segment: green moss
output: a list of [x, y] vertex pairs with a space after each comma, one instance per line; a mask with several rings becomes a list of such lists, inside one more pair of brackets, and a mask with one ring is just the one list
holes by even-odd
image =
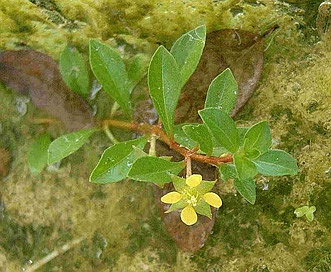
[[234, 251], [241, 250], [243, 253], [249, 248], [256, 237], [257, 226], [257, 222], [252, 218], [256, 218], [259, 209], [251, 205], [242, 199], [242, 197], [238, 195], [237, 197], [232, 196], [224, 199], [224, 202], [231, 207], [239, 207], [235, 210], [224, 209], [223, 212], [219, 213], [216, 224], [213, 230], [215, 235], [207, 242], [215, 245], [218, 244], [223, 244], [228, 252], [228, 253], [232, 253]]
[[71, 237], [70, 233], [60, 229], [57, 229], [53, 226], [46, 226], [34, 224], [30, 224], [22, 225], [17, 222], [4, 210], [1, 215], [2, 219], [0, 223], [0, 231], [2, 238], [0, 242], [0, 247], [6, 251], [7, 259], [10, 261], [18, 259], [22, 266], [28, 265], [31, 260], [35, 260], [44, 257], [45, 252], [49, 252], [66, 241], [70, 241]]
[[[236, 0], [231, 0], [219, 2], [212, 1], [202, 2], [198, 0], [187, 2], [149, 1], [122, 1], [106, 0], [97, 2], [89, 0], [79, 0], [68, 2], [64, 0], [55, 0], [51, 1], [41, 0], [28, 2], [21, 0], [14, 0], [10, 6], [0, 6], [2, 13], [3, 20], [0, 46], [5, 49], [13, 48], [19, 43], [44, 51], [56, 57], [61, 50], [69, 40], [77, 45], [87, 44], [89, 38], [95, 37], [107, 40], [119, 34], [125, 34], [146, 39], [152, 42], [160, 42], [169, 45], [182, 33], [197, 26], [197, 24], [207, 24], [209, 31], [222, 28], [243, 28], [257, 32], [262, 32], [276, 22], [288, 23], [290, 17], [285, 14], [281, 17], [277, 11], [282, 5], [270, 0], [260, 5], [240, 2]], [[28, 35], [20, 32], [24, 28]]]
[[316, 216], [318, 216], [318, 220], [329, 230], [331, 231], [331, 227], [329, 219], [331, 215], [331, 185], [327, 184], [323, 189], [324, 190], [320, 191], [318, 195], [314, 196], [313, 197], [316, 204], [317, 212], [316, 211]]
[[331, 271], [330, 266], [331, 268], [331, 253], [330, 248], [326, 247], [322, 247], [317, 249], [312, 249], [312, 250], [308, 252], [307, 256], [304, 259], [304, 265], [307, 267], [308, 271], [325, 272]]

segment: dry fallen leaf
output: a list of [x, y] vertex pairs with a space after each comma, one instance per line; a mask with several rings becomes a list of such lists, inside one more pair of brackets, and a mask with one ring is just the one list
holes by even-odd
[[62, 121], [69, 131], [78, 130], [84, 128], [92, 127], [94, 122], [90, 108], [81, 97], [71, 91], [62, 79], [57, 63], [52, 58], [45, 54], [32, 50], [19, 50], [17, 51], [10, 50], [0, 52], [0, 79], [5, 85], [22, 94], [29, 95], [34, 105]]
[[232, 71], [239, 85], [238, 99], [235, 107], [232, 113], [232, 117], [241, 109], [253, 93], [261, 74], [263, 62], [263, 36], [246, 31], [240, 30], [225, 29], [212, 32], [207, 34], [206, 43], [199, 65], [184, 87], [178, 104], [176, 121], [177, 123], [188, 122], [197, 122], [199, 119], [197, 111], [203, 108], [208, 87], [212, 80], [225, 69], [229, 67]]

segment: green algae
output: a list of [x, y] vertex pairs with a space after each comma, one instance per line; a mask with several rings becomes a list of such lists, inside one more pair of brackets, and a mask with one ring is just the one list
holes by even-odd
[[[26, 156], [35, 136], [47, 129], [54, 138], [65, 132], [59, 125], [52, 124], [46, 128], [33, 123], [34, 118], [45, 116], [29, 104], [27, 114], [21, 117], [15, 109], [16, 95], [1, 86], [0, 91], [1, 134], [0, 143], [10, 149], [14, 156], [11, 174], [2, 182], [1, 195], [5, 211], [0, 224], [1, 234], [1, 256], [6, 255], [7, 271], [16, 271], [30, 259], [34, 262], [48, 254], [53, 250], [77, 237], [86, 237], [81, 244], [47, 264], [42, 271], [168, 271], [329, 271], [330, 263], [330, 169], [331, 165], [330, 118], [331, 76], [330, 65], [331, 55], [325, 41], [315, 45], [306, 36], [313, 31], [303, 24], [313, 25], [312, 13], [308, 16], [310, 4], [296, 5], [266, 0], [261, 3], [239, 1], [146, 1], [105, 1], [79, 0], [69, 2], [64, 0], [44, 1], [33, 1], [13, 0], [10, 5], [5, 1], [0, 1], [0, 50], [26, 48], [31, 48], [45, 52], [57, 59], [67, 43], [73, 44], [86, 54], [89, 37], [101, 39], [115, 46], [126, 46], [131, 55], [143, 51], [150, 53], [156, 41], [169, 46], [182, 33], [205, 22], [209, 31], [221, 28], [238, 28], [261, 33], [277, 22], [281, 28], [266, 40], [265, 64], [259, 88], [237, 119], [249, 124], [264, 119], [270, 121], [275, 148], [279, 147], [293, 154], [299, 162], [300, 174], [294, 177], [260, 179], [256, 205], [251, 205], [230, 189], [225, 190], [222, 184], [218, 186], [224, 205], [218, 212], [213, 232], [202, 249], [192, 257], [177, 250], [174, 244], [166, 234], [154, 203], [152, 189], [146, 185], [126, 182], [109, 186], [96, 186], [87, 182], [89, 174], [102, 151], [108, 144], [105, 136], [97, 134], [86, 147], [62, 162], [58, 170], [46, 170], [39, 176], [32, 176], [27, 169]], [[294, 210], [303, 205], [315, 205], [317, 209], [313, 223], [294, 216]], [[297, 6], [307, 8], [308, 12], [297, 10]], [[106, 116], [107, 106], [106, 102], [103, 106]], [[14, 241], [17, 247], [10, 248]]]

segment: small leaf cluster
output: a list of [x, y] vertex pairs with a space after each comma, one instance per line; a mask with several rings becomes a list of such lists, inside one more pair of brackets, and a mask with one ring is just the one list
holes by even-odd
[[[171, 140], [174, 136], [174, 115], [180, 94], [182, 88], [197, 67], [200, 58], [204, 47], [206, 35], [206, 30], [205, 26], [201, 26], [183, 35], [183, 36], [176, 41], [169, 52], [164, 46], [160, 46], [153, 55], [148, 68], [148, 85], [151, 99], [161, 121], [166, 134]], [[141, 139], [129, 141], [127, 145], [123, 143], [116, 144], [108, 148], [103, 154], [99, 162], [93, 171], [90, 177], [90, 181], [97, 183], [115, 182], [120, 181], [127, 177], [136, 180], [146, 182], [152, 182], [160, 186], [172, 181], [171, 176], [179, 173], [185, 166], [184, 161], [178, 162], [171, 162], [168, 158], [156, 157], [150, 156], [142, 151], [142, 147], [148, 142], [148, 138], [142, 137]], [[90, 59], [92, 69], [98, 80], [113, 98], [127, 114], [132, 113], [130, 98], [130, 89], [127, 85], [127, 75], [122, 62], [119, 66], [121, 70], [114, 72], [117, 66], [110, 63], [113, 61], [121, 62], [119, 56], [115, 57], [115, 51], [109, 47], [94, 40], [90, 42]], [[123, 165], [127, 167], [121, 169], [121, 175], [117, 174], [118, 165]], [[137, 146], [135, 141], [139, 141], [143, 144], [141, 147]], [[120, 153], [128, 155], [121, 157], [114, 155]], [[103, 163], [108, 160], [113, 162], [113, 164]], [[107, 54], [106, 60], [102, 57]], [[127, 148], [132, 151], [127, 153]]]
[[297, 217], [301, 217], [305, 216], [309, 222], [312, 222], [314, 218], [314, 212], [316, 211], [316, 207], [314, 206], [305, 206], [307, 205], [299, 207], [296, 209], [295, 209], [294, 213]]
[[233, 156], [233, 163], [224, 164], [219, 167], [219, 169], [223, 180], [233, 179], [236, 190], [250, 203], [254, 204], [256, 197], [254, 178], [258, 173], [267, 176], [275, 176], [292, 175], [296, 174], [298, 170], [296, 162], [292, 156], [284, 151], [276, 149], [271, 149], [272, 139], [268, 122], [262, 121], [248, 128], [238, 128], [234, 130], [231, 138], [233, 143], [229, 146], [232, 150]]
[[[173, 177], [185, 168], [185, 161], [173, 162], [170, 158], [153, 156], [143, 151], [144, 147], [151, 138], [159, 137], [171, 147], [175, 145], [180, 147], [182, 151], [187, 153], [181, 155], [198, 154], [202, 162], [213, 164], [218, 168], [223, 180], [233, 180], [235, 189], [249, 202], [253, 204], [256, 199], [256, 193], [254, 179], [258, 174], [270, 176], [295, 175], [298, 170], [295, 160], [285, 151], [271, 148], [272, 140], [270, 129], [267, 122], [263, 121], [248, 128], [237, 127], [230, 115], [237, 101], [238, 85], [230, 69], [226, 69], [211, 82], [207, 92], [204, 108], [198, 111], [201, 123], [194, 123], [174, 124], [175, 110], [183, 87], [197, 67], [205, 45], [206, 35], [206, 26], [199, 26], [180, 37], [169, 51], [162, 45], [154, 53], [149, 64], [147, 75], [147, 82], [152, 102], [158, 114], [162, 133], [156, 136], [151, 126], [145, 130], [145, 135], [137, 139], [116, 143], [105, 150], [90, 176], [90, 182], [103, 184], [118, 182], [124, 179], [128, 178], [144, 182], [151, 182], [160, 186], [173, 181]], [[128, 70], [125, 64], [118, 52], [109, 46], [97, 40], [92, 39], [89, 46], [90, 52], [89, 56], [92, 72], [104, 89], [118, 105], [127, 118], [128, 123], [120, 122], [116, 123], [118, 127], [136, 129], [132, 124], [133, 109], [131, 101], [131, 94], [137, 79], [137, 74], [141, 75], [141, 68], [134, 60]], [[51, 164], [60, 160], [79, 149], [97, 129], [84, 129], [60, 137], [52, 142], [41, 156]], [[37, 146], [47, 146], [50, 140], [43, 136], [31, 150], [38, 150]], [[86, 86], [78, 76], [73, 86]], [[230, 161], [221, 164], [218, 159], [230, 155]], [[65, 75], [71, 70], [63, 60]], [[37, 164], [35, 167], [39, 170], [43, 167]]]

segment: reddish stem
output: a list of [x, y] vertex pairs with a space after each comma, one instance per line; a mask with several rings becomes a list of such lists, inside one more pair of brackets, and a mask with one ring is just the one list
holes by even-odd
[[210, 164], [218, 166], [223, 163], [232, 162], [233, 159], [231, 154], [219, 157], [211, 156], [204, 155], [195, 153], [196, 151], [188, 149], [180, 145], [173, 139], [168, 137], [163, 130], [160, 125], [151, 125], [144, 123], [139, 124], [135, 123], [131, 123], [123, 121], [109, 119], [102, 121], [102, 126], [108, 126], [120, 128], [134, 131], [138, 132], [142, 134], [154, 134], [160, 138], [157, 138], [169, 146], [169, 148], [177, 152], [186, 158], [189, 157], [193, 160]]

